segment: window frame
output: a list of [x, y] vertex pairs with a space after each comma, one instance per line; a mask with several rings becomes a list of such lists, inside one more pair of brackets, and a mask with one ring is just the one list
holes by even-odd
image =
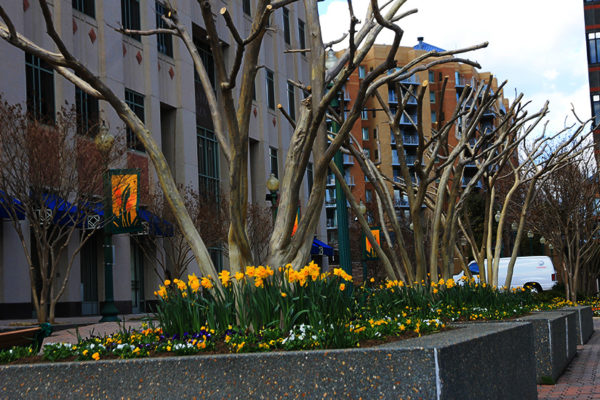
[[368, 141], [369, 139], [369, 129], [363, 127], [362, 130], [362, 140], [364, 141]]
[[[298, 37], [299, 49], [306, 49], [306, 41], [305, 26], [305, 22], [298, 18]], [[305, 56], [305, 53], [300, 53], [304, 56]]]
[[[172, 35], [164, 33], [160, 33], [156, 35], [157, 47], [158, 53], [173, 58], [173, 40]], [[167, 29], [168, 27], [161, 17], [165, 14], [168, 10], [165, 4], [158, 0], [155, 0], [156, 27], [158, 29]]]
[[[128, 88], [125, 88], [125, 102], [136, 115], [144, 123], [145, 121], [145, 95]], [[127, 149], [141, 152], [145, 152], [145, 149], [142, 144], [132, 130], [128, 126], [126, 129], [126, 141]]]
[[95, 19], [95, 0], [72, 0], [72, 8], [80, 13], [81, 13], [91, 18]]
[[[141, 30], [141, 17], [140, 0], [121, 0], [121, 23], [124, 29]], [[141, 36], [138, 34], [128, 34], [128, 36], [137, 41], [141, 43]]]
[[269, 109], [274, 110], [276, 106], [275, 95], [275, 87], [274, 72], [267, 68], [265, 68], [266, 88], [267, 105]]
[[291, 39], [290, 18], [290, 13], [288, 8], [283, 6], [282, 11], [283, 33], [284, 41], [287, 45], [291, 45]]
[[274, 176], [278, 178], [278, 152], [277, 148], [270, 146], [269, 145], [270, 169], [270, 173], [274, 175]]
[[[25, 53], [26, 93], [26, 102], [27, 112], [30, 118], [46, 123], [54, 123], [56, 119], [56, 104], [55, 93], [54, 70], [45, 61], [30, 53]], [[50, 89], [50, 93], [45, 92]]]
[[295, 121], [296, 120], [295, 99], [295, 86], [292, 84], [288, 82], [287, 85], [288, 108], [288, 114], [290, 115], [291, 119]]
[[81, 135], [93, 136], [97, 133], [99, 125], [99, 102], [97, 98], [87, 93], [75, 85], [75, 97], [77, 128], [77, 133]]
[[218, 141], [213, 131], [207, 128], [198, 125], [196, 126], [197, 136], [197, 151], [198, 173], [198, 186], [202, 195], [207, 196], [213, 196], [217, 202], [220, 198], [220, 151]]
[[252, 7], [251, 6], [251, 0], [242, 0], [242, 9], [244, 14], [248, 16], [251, 16]]

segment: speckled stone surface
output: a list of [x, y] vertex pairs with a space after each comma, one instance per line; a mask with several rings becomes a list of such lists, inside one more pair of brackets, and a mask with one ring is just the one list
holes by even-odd
[[563, 309], [568, 310], [572, 310], [577, 313], [576, 324], [578, 345], [582, 345], [588, 342], [592, 335], [594, 331], [593, 316], [593, 311], [591, 306], [579, 306], [575, 307], [568, 307]]
[[533, 323], [534, 331], [534, 343], [536, 366], [536, 373], [537, 381], [541, 383], [542, 377], [551, 377], [556, 381], [573, 357], [576, 355], [577, 348], [576, 327], [576, 313], [573, 311], [564, 311], [547, 311], [535, 313], [517, 319], [517, 321], [524, 321]]
[[95, 398], [226, 399], [345, 399], [497, 399], [506, 398], [535, 399], [537, 395], [535, 381], [532, 324], [515, 322], [473, 325], [437, 334], [373, 348], [302, 352], [261, 353], [107, 361], [4, 366], [0, 367], [0, 398], [65, 399]]

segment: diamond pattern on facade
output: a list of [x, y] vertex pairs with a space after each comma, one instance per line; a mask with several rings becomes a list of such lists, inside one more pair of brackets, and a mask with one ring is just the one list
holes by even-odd
[[92, 43], [92, 45], [95, 41], [97, 37], [95, 32], [93, 28], [91, 28], [88, 34]]

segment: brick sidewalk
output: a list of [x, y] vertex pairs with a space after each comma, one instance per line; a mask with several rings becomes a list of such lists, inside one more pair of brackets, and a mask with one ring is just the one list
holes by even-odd
[[588, 342], [583, 346], [578, 346], [578, 353], [564, 373], [558, 380], [556, 385], [543, 385], [538, 386], [538, 399], [559, 399], [600, 399], [600, 376], [598, 373], [600, 370], [600, 319], [594, 317], [594, 326], [595, 332]]

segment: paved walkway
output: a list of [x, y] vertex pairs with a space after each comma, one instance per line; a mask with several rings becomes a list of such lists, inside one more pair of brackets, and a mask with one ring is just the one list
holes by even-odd
[[578, 346], [578, 351], [577, 355], [558, 380], [556, 385], [550, 385], [538, 386], [538, 399], [559, 399], [570, 400], [578, 399], [600, 399], [600, 318], [594, 318], [594, 326], [595, 332], [588, 342], [583, 346]]
[[[149, 314], [130, 314], [128, 315], [118, 315], [122, 322], [109, 322], [99, 323], [101, 316], [94, 316], [63, 318], [56, 318], [54, 326], [54, 331], [51, 336], [44, 339], [44, 344], [61, 342], [70, 343], [76, 343], [78, 333], [83, 339], [92, 335], [101, 336], [117, 332], [121, 329], [136, 329], [141, 327], [143, 320]], [[32, 319], [28, 320], [0, 320], [0, 331], [12, 329], [21, 329], [33, 326], [38, 326], [37, 320]]]

